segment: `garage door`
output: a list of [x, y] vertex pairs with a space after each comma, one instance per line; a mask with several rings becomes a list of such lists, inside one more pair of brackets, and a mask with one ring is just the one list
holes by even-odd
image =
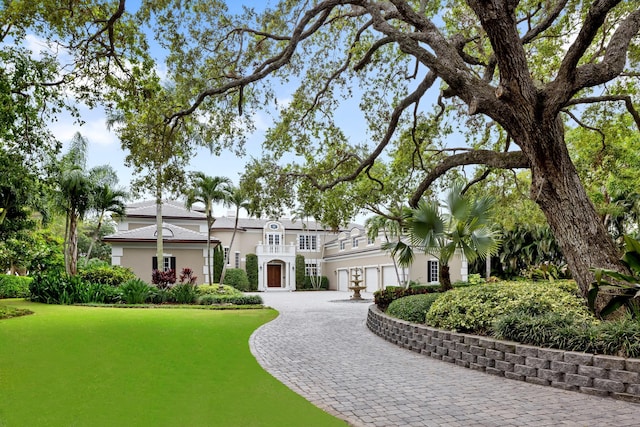
[[383, 287], [392, 286], [399, 286], [397, 274], [395, 269], [393, 265], [389, 266], [382, 266], [382, 283]]
[[341, 291], [348, 291], [348, 289], [349, 283], [348, 285], [349, 275], [348, 270], [338, 270], [338, 290]]
[[378, 269], [375, 267], [365, 267], [365, 283], [367, 292], [374, 292], [378, 290]]

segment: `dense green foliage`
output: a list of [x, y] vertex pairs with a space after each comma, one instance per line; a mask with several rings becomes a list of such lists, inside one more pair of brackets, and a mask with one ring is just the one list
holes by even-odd
[[224, 279], [224, 284], [232, 286], [239, 290], [244, 291], [249, 290], [249, 281], [245, 270], [241, 269], [232, 268], [227, 270]]
[[435, 300], [436, 301], [442, 294], [440, 293], [430, 293], [428, 294], [424, 294], [412, 295], [397, 299], [391, 302], [387, 309], [386, 313], [391, 316], [414, 323], [424, 323], [426, 314]]
[[397, 299], [412, 295], [432, 293], [438, 290], [434, 287], [415, 287], [411, 288], [395, 287], [387, 287], [384, 289], [374, 292], [374, 302], [380, 310], [385, 311], [392, 302]]
[[143, 304], [151, 298], [155, 288], [149, 285], [145, 282], [137, 278], [128, 280], [119, 287], [122, 302], [126, 304]]
[[113, 286], [117, 286], [136, 277], [130, 269], [119, 266], [109, 266], [90, 267], [86, 269], [80, 269], [78, 272], [78, 276], [86, 281], [93, 283], [99, 283]]
[[295, 258], [295, 281], [296, 289], [304, 289], [305, 267], [305, 259], [304, 255], [297, 254]]
[[215, 283], [219, 283], [223, 268], [224, 260], [224, 249], [219, 245], [214, 248], [213, 261], [214, 268], [213, 275], [213, 281], [211, 284]]
[[193, 304], [199, 296], [199, 293], [197, 289], [197, 285], [190, 283], [180, 283], [171, 288], [171, 293], [173, 301], [179, 304]]
[[26, 298], [30, 295], [29, 286], [33, 279], [29, 277], [10, 275], [0, 274], [0, 298]]
[[636, 358], [640, 357], [640, 322], [634, 319], [628, 318], [604, 322], [586, 321], [581, 318], [577, 318], [570, 314], [563, 314], [551, 312], [534, 314], [523, 311], [516, 311], [497, 318], [493, 326], [493, 333], [498, 338], [543, 347], [550, 347], [558, 349]]
[[627, 309], [628, 313], [634, 317], [639, 317], [640, 312], [638, 304], [638, 297], [640, 290], [640, 242], [628, 236], [624, 236], [625, 251], [622, 257], [622, 262], [628, 269], [631, 274], [624, 274], [613, 270], [595, 268], [595, 280], [592, 284], [588, 294], [588, 303], [591, 310], [595, 313], [597, 298], [603, 294], [607, 294], [611, 298], [606, 305], [600, 311], [599, 316], [605, 317], [613, 313], [623, 306]]
[[576, 295], [575, 283], [571, 282], [502, 282], [455, 289], [444, 294], [432, 305], [426, 317], [426, 323], [435, 327], [466, 332], [486, 333], [491, 330], [492, 321], [505, 314], [520, 310], [530, 312], [543, 313], [552, 312], [572, 316], [577, 319], [587, 319], [592, 318], [583, 300]]
[[263, 304], [262, 296], [258, 295], [223, 295], [205, 294], [197, 298], [197, 303], [201, 305], [222, 304], [245, 305], [258, 305]]
[[256, 254], [250, 254], [252, 253], [246, 255], [245, 260], [245, 268], [247, 276], [249, 283], [249, 290], [253, 291], [257, 291], [258, 287], [258, 275], [259, 273], [258, 258]]

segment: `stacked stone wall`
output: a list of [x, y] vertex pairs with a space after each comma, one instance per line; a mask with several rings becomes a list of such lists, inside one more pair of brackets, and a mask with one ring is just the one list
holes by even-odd
[[377, 335], [392, 343], [421, 354], [460, 366], [515, 380], [590, 394], [640, 402], [640, 359], [633, 359], [536, 347], [484, 337], [442, 330], [389, 317], [372, 304], [369, 310], [367, 322], [368, 328]]

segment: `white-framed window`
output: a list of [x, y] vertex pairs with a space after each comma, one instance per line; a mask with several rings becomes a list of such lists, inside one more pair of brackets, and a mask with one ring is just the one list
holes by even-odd
[[236, 250], [234, 260], [235, 267], [236, 269], [240, 268], [240, 252]]
[[318, 274], [318, 267], [317, 263], [313, 262], [306, 262], [305, 265], [305, 275], [308, 276], [317, 276]]
[[153, 270], [160, 269], [163, 271], [167, 271], [172, 269], [175, 270], [176, 268], [176, 257], [172, 256], [168, 255], [170, 256], [165, 256], [163, 257], [161, 265], [158, 265], [157, 258], [155, 255], [152, 259], [152, 268]]
[[352, 240], [352, 248], [357, 248], [359, 244], [359, 239], [357, 237], [353, 237]]
[[298, 237], [299, 246], [299, 250], [304, 251], [317, 251], [317, 235], [305, 234], [299, 234]]
[[430, 283], [434, 283], [439, 282], [439, 265], [437, 260], [429, 260], [427, 263], [427, 281]]
[[279, 233], [268, 233], [266, 237], [267, 237], [267, 243], [268, 245], [277, 246], [281, 244], [281, 234]]
[[367, 238], [367, 245], [373, 245], [375, 242], [375, 237], [369, 236]]
[[224, 259], [227, 263], [228, 266], [230, 262], [229, 255], [230, 248], [228, 247], [224, 247]]
[[346, 240], [342, 240], [341, 242], [340, 240], [340, 250], [342, 251], [346, 249]]

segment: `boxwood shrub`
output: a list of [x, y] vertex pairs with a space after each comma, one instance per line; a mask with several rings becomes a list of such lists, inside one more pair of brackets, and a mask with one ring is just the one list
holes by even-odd
[[426, 294], [411, 295], [398, 299], [391, 302], [386, 312], [389, 315], [404, 320], [416, 323], [425, 323], [425, 316], [431, 306], [436, 299], [440, 297], [441, 293], [430, 293]]
[[135, 278], [135, 274], [130, 269], [119, 266], [100, 266], [84, 270], [78, 271], [78, 276], [87, 282], [104, 284], [112, 286], [118, 286], [127, 281]]
[[494, 320], [507, 313], [521, 311], [533, 314], [557, 313], [585, 320], [592, 318], [582, 299], [573, 292], [574, 284], [559, 284], [555, 282], [502, 282], [455, 289], [447, 292], [432, 305], [425, 319], [427, 324], [435, 327], [466, 332], [489, 333]]
[[237, 289], [241, 291], [249, 291], [249, 281], [246, 272], [242, 269], [231, 268], [226, 270], [224, 280], [224, 284], [232, 286]]
[[31, 277], [0, 274], [0, 299], [5, 298], [26, 298], [30, 296], [29, 285], [33, 279]]

